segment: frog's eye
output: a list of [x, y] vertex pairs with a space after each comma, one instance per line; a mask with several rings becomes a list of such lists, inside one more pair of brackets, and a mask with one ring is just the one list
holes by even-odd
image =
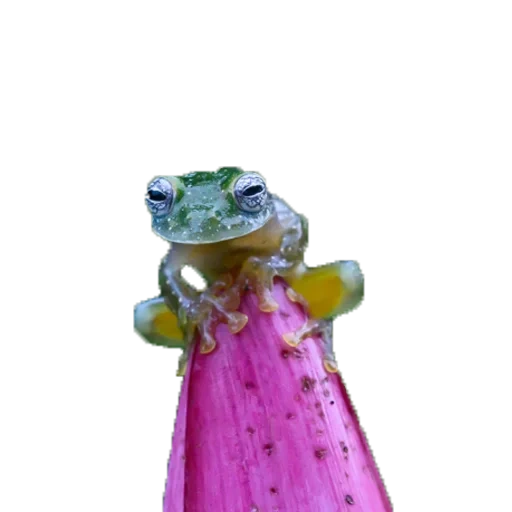
[[156, 216], [166, 215], [170, 210], [173, 201], [174, 195], [173, 189], [171, 184], [166, 178], [156, 178], [148, 187], [146, 198], [146, 203], [151, 213]]
[[234, 189], [234, 195], [239, 207], [243, 210], [249, 212], [259, 212], [264, 206], [267, 200], [268, 195], [265, 182], [259, 174], [255, 173], [246, 173], [239, 178], [235, 184]]

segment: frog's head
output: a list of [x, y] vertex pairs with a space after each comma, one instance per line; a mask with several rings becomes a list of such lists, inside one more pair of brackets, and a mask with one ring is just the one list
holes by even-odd
[[213, 243], [244, 236], [262, 227], [270, 218], [274, 212], [274, 205], [263, 178], [257, 172], [243, 172], [240, 168], [226, 167], [214, 172], [195, 172], [180, 177], [166, 176], [157, 177], [149, 185], [146, 198], [146, 203], [153, 217], [153, 229], [160, 236], [170, 242], [193, 244]]

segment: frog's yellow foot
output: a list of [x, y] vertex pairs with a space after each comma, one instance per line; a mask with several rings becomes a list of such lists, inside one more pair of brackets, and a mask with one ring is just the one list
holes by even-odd
[[259, 309], [264, 312], [272, 312], [278, 309], [279, 305], [272, 295], [273, 285], [273, 280], [277, 273], [269, 261], [254, 257], [248, 259], [242, 268], [237, 279], [236, 288], [242, 293], [249, 290], [253, 291], [257, 296], [259, 303]]
[[310, 319], [295, 331], [283, 335], [284, 342], [293, 347], [297, 347], [302, 341], [311, 336], [316, 335], [321, 335], [326, 346], [324, 354], [324, 368], [330, 373], [336, 373], [338, 369], [337, 366], [332, 348], [332, 323], [333, 322], [321, 319]]

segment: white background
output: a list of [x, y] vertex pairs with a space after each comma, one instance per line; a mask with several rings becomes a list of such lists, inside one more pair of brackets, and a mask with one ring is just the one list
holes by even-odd
[[340, 259], [359, 259], [366, 276], [366, 301], [360, 309], [335, 323], [336, 355], [397, 512], [511, 510], [510, 326], [512, 277], [510, 241], [511, 103], [511, 10], [506, 1], [268, 2], [187, 2], [90, 0], [86, 2], [6, 0], [0, 9], [1, 234], [0, 477], [0, 511], [159, 512], [180, 383], [175, 376], [178, 353], [146, 345], [132, 331], [132, 305], [157, 293], [157, 268], [167, 246], [152, 233], [143, 201], [147, 182], [156, 174], [175, 174], [234, 165], [264, 173], [271, 189], [309, 217], [311, 233], [307, 262], [313, 265]]
[[[512, 256], [368, 256], [368, 312], [373, 313], [414, 312], [427, 313], [445, 312], [456, 313], [494, 313], [512, 313]], [[483, 239], [475, 244], [486, 244]]]

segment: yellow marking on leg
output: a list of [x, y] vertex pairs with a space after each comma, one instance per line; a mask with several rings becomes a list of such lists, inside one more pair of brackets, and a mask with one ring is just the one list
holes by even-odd
[[177, 318], [175, 314], [171, 312], [168, 308], [164, 306], [160, 312], [156, 313], [154, 318], [152, 322], [152, 325], [154, 332], [162, 336], [174, 339], [178, 339], [182, 337], [182, 332], [179, 327]]
[[309, 305], [310, 314], [316, 318], [330, 319], [353, 310], [362, 302], [364, 294], [364, 278], [357, 263], [353, 261], [340, 261], [325, 266], [305, 269], [290, 278], [289, 283], [296, 292], [304, 297]]

